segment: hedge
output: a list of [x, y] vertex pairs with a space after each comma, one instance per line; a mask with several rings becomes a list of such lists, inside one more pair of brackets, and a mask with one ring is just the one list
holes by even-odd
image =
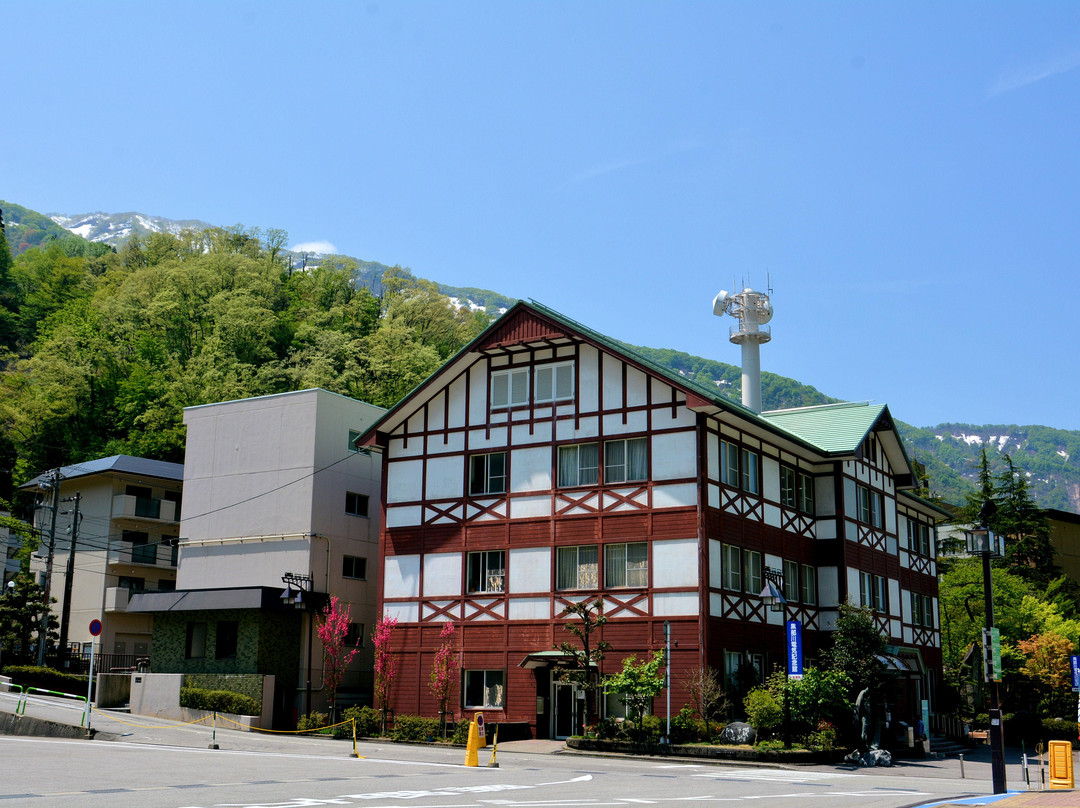
[[28, 666], [6, 666], [0, 673], [12, 679], [13, 684], [23, 687], [32, 687], [47, 690], [81, 695], [86, 693], [88, 677], [65, 673], [48, 667]]
[[256, 716], [261, 713], [260, 705], [253, 699], [244, 695], [227, 691], [211, 690], [196, 688], [182, 687], [180, 693], [180, 706], [188, 708], [242, 715]]

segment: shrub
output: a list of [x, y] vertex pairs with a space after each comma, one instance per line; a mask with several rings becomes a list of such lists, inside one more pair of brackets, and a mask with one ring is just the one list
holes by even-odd
[[0, 673], [12, 679], [12, 683], [24, 688], [33, 687], [45, 690], [83, 695], [86, 691], [88, 681], [88, 677], [69, 674], [47, 667], [31, 666], [6, 666]]
[[[369, 706], [352, 706], [343, 711], [341, 720], [346, 722], [355, 721], [357, 737], [376, 737], [380, 735], [381, 713]], [[335, 737], [351, 737], [352, 731], [351, 724], [335, 727]]]
[[229, 691], [209, 690], [198, 688], [181, 688], [180, 695], [180, 706], [188, 708], [242, 715], [254, 716], [261, 713], [260, 705], [253, 699], [247, 696]]
[[777, 698], [765, 688], [758, 687], [751, 690], [744, 699], [744, 708], [748, 716], [749, 722], [755, 730], [760, 741], [770, 735], [781, 725], [783, 718], [783, 710]]
[[328, 713], [311, 712], [307, 715], [300, 716], [297, 722], [297, 731], [303, 732], [317, 730], [326, 727], [329, 721]]
[[392, 739], [402, 741], [425, 741], [439, 736], [439, 721], [435, 718], [428, 718], [412, 715], [399, 715], [395, 717], [393, 730], [389, 733]]
[[1066, 740], [1071, 741], [1074, 749], [1080, 748], [1080, 741], [1077, 736], [1077, 721], [1069, 719], [1044, 719], [1042, 722], [1042, 739], [1049, 740]]
[[607, 717], [599, 722], [596, 726], [596, 734], [599, 739], [614, 739], [619, 735], [620, 729], [619, 723], [613, 718]]
[[708, 740], [705, 722], [697, 718], [694, 708], [689, 705], [685, 705], [678, 714], [671, 716], [671, 743], [678, 744], [691, 743]]
[[450, 741], [454, 746], [461, 746], [463, 747], [468, 745], [469, 728], [470, 722], [465, 720], [456, 721]]
[[647, 714], [642, 717], [638, 739], [644, 743], [658, 743], [664, 728], [664, 722], [659, 716]]
[[837, 740], [838, 736], [837, 729], [832, 723], [822, 720], [817, 726], [813, 732], [808, 735], [807, 740], [808, 744], [811, 748], [827, 750], [834, 749], [837, 745]]

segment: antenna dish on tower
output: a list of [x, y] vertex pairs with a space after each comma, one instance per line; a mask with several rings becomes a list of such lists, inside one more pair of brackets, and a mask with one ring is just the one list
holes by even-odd
[[722, 290], [713, 300], [713, 313], [717, 316], [730, 315], [738, 320], [738, 324], [731, 326], [729, 336], [731, 342], [742, 345], [742, 403], [756, 412], [761, 412], [761, 392], [759, 346], [771, 340], [771, 330], [767, 325], [773, 316], [773, 308], [768, 294], [755, 291], [747, 285], [741, 292], [731, 294]]
[[713, 313], [717, 316], [722, 316], [726, 311], [730, 299], [728, 292], [722, 290], [714, 299], [713, 304]]

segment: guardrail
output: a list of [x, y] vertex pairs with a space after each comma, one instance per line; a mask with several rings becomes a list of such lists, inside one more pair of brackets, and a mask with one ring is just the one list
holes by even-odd
[[[80, 726], [85, 726], [89, 705], [87, 697], [73, 694], [31, 687], [26, 687], [25, 689], [21, 688], [22, 692], [19, 700], [16, 706], [15, 714], [19, 716], [25, 716], [26, 707], [28, 700], [29, 693], [33, 692], [48, 695], [74, 699], [83, 702], [84, 706], [81, 713]], [[12, 688], [20, 687], [16, 685], [11, 685]]]

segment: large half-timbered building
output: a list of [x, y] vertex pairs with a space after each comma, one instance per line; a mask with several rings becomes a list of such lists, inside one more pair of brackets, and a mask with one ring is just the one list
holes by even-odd
[[[729, 679], [763, 674], [786, 659], [784, 617], [802, 621], [806, 656], [816, 656], [844, 601], [867, 605], [892, 645], [886, 661], [904, 681], [893, 715], [916, 717], [920, 700], [931, 698], [940, 652], [934, 543], [939, 508], [911, 494], [914, 472], [885, 405], [839, 404], [758, 414], [543, 306], [520, 302], [374, 425], [360, 440], [383, 453], [380, 609], [399, 621], [392, 644], [399, 662], [391, 704], [396, 712], [435, 715], [438, 707], [429, 690], [429, 672], [444, 621], [454, 621], [462, 668], [455, 715], [483, 710], [488, 720], [527, 723], [536, 737], [565, 737], [580, 722], [580, 699], [551, 672], [560, 659], [554, 648], [569, 638], [560, 615], [566, 604], [602, 597], [606, 618], [601, 637], [611, 645], [601, 672], [614, 672], [628, 655], [643, 657], [664, 645], [664, 623], [671, 625], [673, 709], [685, 702], [680, 673], [707, 664]], [[768, 575], [780, 576], [787, 614], [767, 610], [760, 597]]]

